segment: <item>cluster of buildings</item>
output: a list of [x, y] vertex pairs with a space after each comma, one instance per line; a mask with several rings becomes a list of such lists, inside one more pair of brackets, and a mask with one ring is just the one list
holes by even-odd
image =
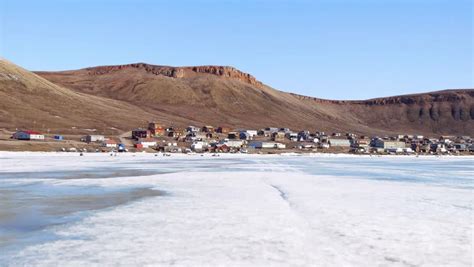
[[[337, 152], [399, 154], [426, 153], [435, 153], [440, 154], [474, 152], [474, 140], [467, 136], [442, 136], [438, 138], [429, 138], [419, 135], [404, 135], [377, 137], [360, 136], [352, 133], [339, 133], [311, 132], [307, 130], [296, 131], [286, 128], [269, 127], [261, 129], [233, 129], [226, 127], [215, 127], [208, 125], [200, 127], [190, 125], [184, 128], [166, 127], [156, 123], [150, 123], [147, 128], [139, 128], [132, 131], [131, 137], [135, 142], [135, 148], [154, 148], [161, 151], [168, 152], [239, 152], [281, 150], [322, 151]], [[161, 142], [158, 138], [167, 138]]]
[[[181, 153], [200, 152], [245, 153], [278, 150], [333, 152], [370, 153], [389, 154], [410, 154], [414, 153], [441, 154], [474, 153], [474, 140], [469, 136], [442, 136], [438, 138], [430, 138], [419, 135], [404, 135], [377, 137], [371, 137], [349, 133], [339, 133], [311, 132], [307, 130], [293, 131], [288, 128], [269, 127], [261, 129], [233, 129], [226, 127], [215, 127], [207, 125], [201, 127], [191, 126], [182, 128], [176, 127], [166, 127], [158, 123], [150, 122], [147, 127], [131, 130], [129, 149], [133, 144], [133, 149], [137, 150], [152, 149], [156, 151]], [[87, 135], [81, 140], [88, 143], [95, 143], [106, 149], [122, 151], [127, 151], [126, 145], [101, 135]], [[11, 137], [20, 140], [44, 140], [44, 135], [33, 131], [18, 131]], [[62, 136], [53, 136], [57, 140], [63, 140]]]

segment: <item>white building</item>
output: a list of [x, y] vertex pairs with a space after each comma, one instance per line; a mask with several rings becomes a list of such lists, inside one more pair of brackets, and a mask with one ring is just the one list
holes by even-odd
[[286, 145], [281, 143], [275, 142], [265, 142], [259, 141], [257, 142], [252, 142], [249, 146], [254, 148], [257, 149], [285, 149], [286, 147]]
[[350, 147], [351, 145], [351, 144], [350, 140], [346, 139], [336, 139], [330, 138], [328, 141], [329, 145], [332, 147]]
[[243, 140], [223, 140], [219, 143], [228, 147], [235, 148], [239, 148], [243, 146], [246, 142]]
[[113, 140], [107, 140], [102, 143], [102, 147], [112, 148], [116, 148], [117, 146], [117, 142]]
[[87, 135], [86, 138], [86, 142], [90, 143], [93, 142], [101, 142], [105, 141], [105, 137], [102, 135]]
[[147, 148], [156, 146], [157, 145], [157, 141], [153, 139], [147, 138], [142, 138], [144, 139], [139, 139], [137, 143], [137, 144], [141, 144], [143, 148]]
[[286, 138], [292, 141], [296, 141], [294, 142], [298, 141], [298, 133], [292, 132], [286, 132], [285, 135]]
[[258, 135], [258, 131], [256, 130], [246, 130], [247, 133], [252, 137], [254, 137]]
[[206, 142], [200, 141], [196, 141], [194, 142], [193, 142], [191, 146], [191, 150], [198, 152], [201, 152], [208, 148], [208, 143]]
[[402, 149], [406, 147], [406, 146], [405, 142], [397, 141], [385, 140], [381, 139], [377, 139], [374, 143], [374, 147], [388, 149], [395, 149], [400, 148]]
[[194, 126], [190, 125], [192, 126], [188, 126], [186, 129], [186, 132], [200, 132], [201, 130], [201, 128]]

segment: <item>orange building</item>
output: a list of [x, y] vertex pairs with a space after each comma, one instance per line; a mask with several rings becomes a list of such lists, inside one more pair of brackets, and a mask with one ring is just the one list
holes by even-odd
[[152, 136], [164, 136], [165, 134], [165, 129], [162, 125], [155, 122], [150, 122], [148, 126], [148, 130], [150, 131]]

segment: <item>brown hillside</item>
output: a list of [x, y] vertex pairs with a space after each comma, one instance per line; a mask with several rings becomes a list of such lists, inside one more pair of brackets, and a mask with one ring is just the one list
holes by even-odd
[[[367, 132], [371, 129], [364, 125], [359, 125], [351, 115], [341, 116], [337, 110], [331, 112], [317, 105], [306, 104], [296, 96], [275, 90], [257, 81], [251, 76], [229, 67], [222, 67], [208, 66], [176, 68], [141, 64], [89, 68], [76, 71], [55, 72], [38, 72], [38, 74], [49, 80], [80, 92], [125, 101], [138, 106], [152, 113], [159, 112], [174, 114], [191, 121], [197, 121], [203, 124], [226, 125], [237, 127], [255, 127], [278, 126], [298, 129], [303, 128], [314, 129], [319, 128], [344, 130], [346, 126], [362, 131]], [[172, 73], [180, 73], [178, 78]]]
[[0, 92], [18, 103], [28, 99], [23, 104], [24, 110], [1, 99], [1, 107], [0, 128], [23, 127], [35, 120], [60, 128], [70, 129], [71, 125], [83, 128], [113, 127], [125, 130], [142, 125], [145, 121], [155, 119], [165, 123], [183, 126], [187, 124], [207, 124], [257, 128], [271, 126], [298, 129], [333, 131], [348, 131], [371, 134], [408, 133], [433, 134], [474, 134], [474, 90], [454, 90], [412, 95], [383, 98], [360, 101], [336, 101], [313, 98], [278, 91], [263, 84], [250, 75], [231, 67], [211, 66], [181, 67], [158, 66], [141, 63], [125, 65], [96, 67], [71, 71], [30, 73], [9, 63], [2, 63], [1, 73], [7, 76], [18, 69], [22, 71], [17, 75], [23, 77], [21, 81], [6, 79], [0, 80]]
[[[53, 132], [72, 133], [85, 133], [92, 129], [111, 134], [117, 133], [134, 126], [137, 124], [137, 118], [141, 118], [142, 122], [155, 116], [130, 104], [111, 99], [81, 93], [56, 85], [41, 77], [17, 66], [5, 60], [0, 60], [0, 128], [14, 130], [15, 128], [22, 129], [34, 129], [42, 131], [49, 129]], [[165, 119], [170, 116], [162, 115]]]
[[252, 76], [231, 67], [208, 66], [192, 67], [178, 67], [160, 66], [138, 63], [127, 65], [95, 67], [73, 71], [55, 72], [38, 72], [38, 74], [51, 81], [83, 93], [125, 101], [141, 107], [152, 113], [159, 112], [176, 115], [187, 120], [215, 124], [225, 124], [237, 127], [252, 127], [279, 126], [300, 129], [304, 128], [331, 131], [348, 131], [379, 134], [404, 132], [430, 134], [472, 134], [474, 130], [474, 90], [453, 90], [421, 94], [381, 98], [362, 101], [332, 101], [291, 94], [272, 89], [258, 81]]

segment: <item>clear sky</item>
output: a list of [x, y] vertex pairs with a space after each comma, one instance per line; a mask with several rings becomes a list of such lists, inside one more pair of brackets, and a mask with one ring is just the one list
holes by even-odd
[[473, 88], [473, 0], [467, 0], [237, 0], [154, 1], [150, 0], [44, 0], [40, 1], [0, 0], [0, 55], [17, 64], [31, 70], [57, 70], [74, 69], [91, 66], [143, 62], [161, 65], [230, 65], [250, 73], [266, 84], [278, 89], [318, 97], [334, 99], [363, 99], [375, 97], [438, 90], [448, 88]]

